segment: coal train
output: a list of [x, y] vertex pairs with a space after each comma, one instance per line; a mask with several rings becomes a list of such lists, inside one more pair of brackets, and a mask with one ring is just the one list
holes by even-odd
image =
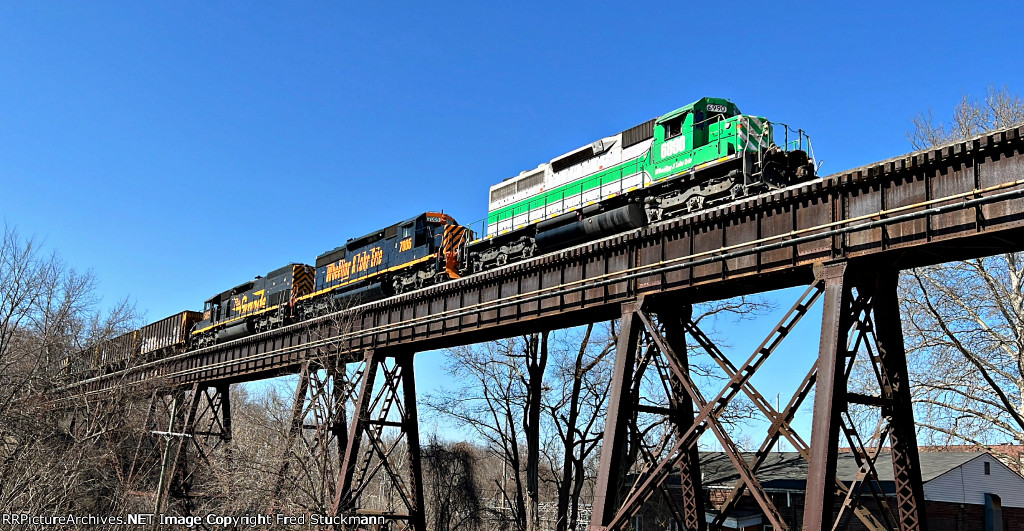
[[[411, 291], [652, 223], [816, 178], [816, 167], [807, 134], [759, 116], [745, 115], [728, 99], [706, 97], [673, 111], [574, 150], [490, 187], [488, 215], [478, 226], [462, 226], [444, 212], [427, 212], [358, 238], [316, 257], [314, 266], [294, 262], [211, 297], [205, 302], [202, 313], [186, 312], [166, 319], [190, 328], [188, 334], [173, 332], [178, 350], [201, 348], [330, 313], [359, 302], [373, 300]], [[112, 370], [167, 349], [142, 351], [140, 343], [122, 337], [106, 342], [126, 345], [107, 357], [101, 345], [88, 354], [101, 369]]]

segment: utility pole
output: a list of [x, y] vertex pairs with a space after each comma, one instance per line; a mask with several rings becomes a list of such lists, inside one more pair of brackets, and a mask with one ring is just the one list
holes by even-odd
[[[160, 431], [151, 431], [151, 435], [162, 436], [165, 441], [165, 446], [161, 462], [161, 466], [157, 489], [157, 493], [154, 511], [153, 528], [154, 530], [158, 529], [159, 525], [161, 511], [163, 507], [163, 501], [165, 490], [165, 483], [168, 463], [169, 461], [172, 437], [178, 437], [182, 438], [191, 436], [184, 433], [176, 433], [172, 432], [178, 401], [176, 397], [172, 399], [168, 431], [164, 432]], [[180, 450], [180, 441], [179, 443], [179, 452]]]

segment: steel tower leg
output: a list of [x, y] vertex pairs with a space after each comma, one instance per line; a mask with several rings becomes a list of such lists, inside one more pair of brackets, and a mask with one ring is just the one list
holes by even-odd
[[[414, 353], [372, 350], [367, 353], [359, 395], [350, 427], [332, 513], [337, 515], [354, 514], [370, 516], [381, 515], [391, 518], [407, 520], [409, 528], [420, 531], [426, 530], [422, 483], [417, 410], [415, 399]], [[360, 495], [372, 484], [391, 494], [389, 500], [378, 500], [378, 507], [361, 507]], [[406, 471], [402, 473], [396, 460], [401, 444], [405, 445]], [[376, 386], [378, 373], [381, 377], [380, 387]]]
[[901, 531], [926, 531], [925, 505], [909, 380], [897, 294], [898, 272], [892, 271], [880, 274], [875, 278], [874, 303], [876, 339], [881, 368], [881, 392], [883, 400], [889, 403], [888, 415], [883, 407], [883, 415], [888, 417], [898, 514]]
[[[776, 529], [789, 529], [720, 421], [731, 400], [743, 391], [756, 398], [760, 396], [749, 383], [751, 377], [778, 346], [820, 292], [816, 283], [803, 296], [759, 347], [738, 367], [727, 360], [693, 321], [689, 305], [659, 306], [659, 313], [649, 313], [640, 303], [624, 304], [609, 401], [604, 443], [595, 491], [595, 503], [589, 530], [596, 531], [624, 529], [654, 493], [665, 492], [666, 481], [680, 465], [682, 490], [678, 508], [674, 499], [668, 499], [673, 515], [688, 529], [706, 529], [697, 441], [709, 429], [722, 446], [742, 481]], [[689, 375], [686, 340], [688, 333], [711, 355], [720, 359], [729, 379], [725, 387], [708, 401]], [[638, 411], [647, 415], [665, 415], [673, 426], [655, 445], [636, 436], [631, 442], [636, 448], [625, 449], [628, 424], [636, 425]], [[639, 404], [640, 380], [649, 369], [656, 369], [670, 407]], [[623, 501], [619, 503], [620, 486], [617, 480], [626, 476], [633, 454], [644, 456], [645, 463]], [[764, 411], [781, 429], [788, 430], [788, 418], [783, 418], [771, 407]], [[637, 352], [641, 337], [645, 346]]]
[[[894, 525], [902, 531], [926, 531], [923, 489], [896, 288], [898, 272], [874, 269], [864, 274], [855, 273], [844, 263], [824, 267], [820, 274], [825, 283], [825, 298], [815, 400], [804, 516], [804, 529], [835, 529], [851, 499], [858, 497], [862, 482], [878, 479], [873, 462], [879, 451], [867, 452], [853, 423], [842, 420], [850, 403], [880, 407], [885, 424], [885, 432], [891, 442], [898, 514]], [[860, 464], [865, 455], [869, 460], [861, 464], [863, 472], [854, 480], [857, 491], [852, 488], [837, 515], [834, 509], [837, 501], [835, 485], [840, 432], [855, 446], [855, 457]], [[878, 379], [880, 396], [869, 396], [848, 392], [848, 381], [854, 360], [862, 350], [867, 352]], [[881, 514], [888, 523], [888, 507], [882, 502]]]
[[361, 387], [357, 400], [354, 414], [349, 432], [349, 438], [342, 463], [338, 486], [332, 506], [332, 514], [339, 514], [354, 507], [358, 498], [353, 491], [353, 480], [356, 474], [356, 467], [360, 452], [363, 432], [370, 417], [371, 403], [380, 355], [377, 350], [369, 350], [366, 355]]
[[631, 392], [637, 344], [642, 325], [634, 314], [639, 308], [639, 303], [625, 303], [622, 309], [614, 369], [610, 390], [598, 475], [596, 481], [593, 509], [589, 530], [594, 531], [603, 531], [616, 515], [619, 510], [619, 481], [623, 476], [628, 426], [635, 413]]
[[216, 392], [220, 399], [220, 425], [221, 429], [220, 438], [224, 443], [229, 444], [232, 440], [232, 419], [231, 412], [230, 385], [221, 383], [216, 386]]
[[[707, 529], [701, 477], [699, 449], [694, 445], [684, 452], [679, 462], [681, 493], [684, 520], [682, 524], [684, 529], [691, 531], [703, 531]], [[673, 309], [663, 308], [657, 309], [657, 315], [664, 329], [665, 340], [675, 356], [670, 362], [675, 363], [685, 372], [689, 373], [688, 355], [684, 324], [690, 321], [692, 314], [692, 306]], [[670, 415], [678, 438], [682, 438], [688, 428], [692, 426], [694, 419], [694, 401], [677, 382], [673, 381], [673, 391], [674, 401]]]
[[[343, 457], [347, 440], [345, 433], [345, 408], [348, 401], [347, 376], [344, 365], [337, 366], [333, 360], [325, 358], [317, 362], [306, 361], [302, 366], [292, 403], [290, 424], [281, 455], [281, 462], [277, 469], [270, 503], [272, 508], [278, 503], [286, 482], [303, 481], [313, 481], [317, 484], [298, 489], [303, 491], [323, 493], [323, 507], [329, 507], [334, 503], [340, 468], [340, 461]], [[298, 459], [310, 459], [316, 462], [309, 470], [316, 470], [316, 474], [304, 473], [288, 474], [293, 462]]]
[[411, 528], [415, 530], [426, 530], [422, 477], [422, 472], [416, 400], [413, 355], [409, 355], [396, 358], [396, 362], [403, 374], [403, 396], [405, 408], [405, 414], [402, 421], [407, 438], [407, 456], [410, 492], [409, 496], [411, 504], [409, 522]]
[[195, 466], [188, 457], [190, 442], [183, 439], [188, 438], [193, 438], [195, 419], [199, 404], [199, 383], [193, 385], [188, 392], [178, 392], [176, 400], [179, 408], [179, 414], [184, 411], [184, 417], [181, 424], [176, 424], [180, 429], [180, 435], [171, 435], [167, 436], [178, 441], [177, 450], [172, 459], [168, 471], [170, 495], [184, 500], [186, 514], [190, 513], [191, 506], [188, 501], [191, 489], [191, 470]]
[[836, 464], [840, 424], [839, 413], [846, 408], [846, 380], [845, 367], [847, 336], [853, 319], [848, 310], [852, 307], [852, 290], [845, 280], [846, 263], [825, 267], [822, 276], [825, 283], [824, 302], [813, 418], [803, 523], [805, 529], [831, 529], [835, 492]]
[[[690, 379], [684, 324], [690, 321], [691, 308], [687, 305], [660, 306], [655, 315], [648, 313], [640, 302], [623, 305], [605, 433], [590, 529], [618, 529], [625, 526], [641, 505], [655, 492], [661, 492], [673, 516], [684, 530], [707, 530], [702, 488], [698, 449], [696, 444], [693, 388]], [[622, 481], [637, 456], [643, 456], [646, 470], [653, 467], [662, 471], [653, 479], [640, 485], [634, 484], [626, 495], [628, 501], [620, 504]], [[639, 412], [667, 419], [671, 428], [658, 442], [644, 440], [637, 422]], [[661, 381], [668, 407], [639, 403], [643, 377], [650, 369], [654, 372], [651, 376]], [[678, 494], [671, 493], [665, 480], [677, 462], [681, 470], [681, 488]], [[634, 436], [629, 438], [630, 426]]]

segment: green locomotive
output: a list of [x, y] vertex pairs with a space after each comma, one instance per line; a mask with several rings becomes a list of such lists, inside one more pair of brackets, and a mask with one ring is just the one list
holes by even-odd
[[[605, 235], [632, 229], [669, 217], [700, 210], [704, 207], [784, 187], [816, 177], [809, 137], [782, 124], [774, 124], [763, 117], [742, 114], [733, 101], [706, 97], [659, 117], [570, 152], [490, 187], [489, 215], [478, 233], [484, 237], [469, 244], [469, 264], [475, 272]], [[777, 132], [785, 136], [782, 146], [775, 144]]]

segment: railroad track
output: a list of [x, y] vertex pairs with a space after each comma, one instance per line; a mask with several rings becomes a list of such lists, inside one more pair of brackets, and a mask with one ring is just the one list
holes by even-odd
[[173, 388], [198, 382], [251, 381], [297, 371], [307, 358], [324, 354], [355, 362], [370, 348], [399, 348], [411, 353], [615, 318], [621, 305], [638, 297], [683, 297], [690, 303], [773, 290], [812, 282], [815, 267], [834, 261], [882, 261], [904, 268], [1024, 249], [1024, 126], [1017, 126], [927, 150], [919, 151], [560, 251], [421, 290], [362, 305], [319, 318], [199, 350], [175, 354], [112, 373], [74, 382], [58, 391], [64, 396], [101, 394], [113, 386], [136, 385], [160, 378]]

